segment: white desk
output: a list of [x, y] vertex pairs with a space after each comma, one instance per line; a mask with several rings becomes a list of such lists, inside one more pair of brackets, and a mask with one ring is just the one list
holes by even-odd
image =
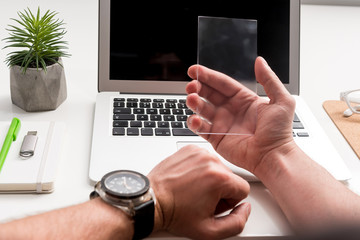
[[[90, 154], [92, 127], [95, 99], [97, 92], [97, 21], [98, 5], [97, 0], [56, 1], [42, 0], [27, 1], [23, 0], [12, 0], [6, 4], [2, 4], [0, 18], [0, 39], [7, 38], [6, 25], [11, 23], [9, 19], [16, 16], [16, 12], [29, 6], [33, 11], [39, 6], [44, 10], [50, 9], [59, 12], [58, 18], [64, 19], [68, 31], [66, 39], [69, 43], [71, 58], [64, 59], [64, 63], [68, 87], [68, 98], [56, 111], [36, 113], [27, 113], [12, 105], [10, 97], [9, 71], [3, 62], [7, 50], [0, 50], [0, 121], [8, 121], [13, 117], [18, 117], [24, 121], [60, 121], [65, 122], [67, 127], [64, 148], [54, 192], [46, 195], [16, 195], [6, 194], [0, 195], [0, 222], [36, 213], [79, 203], [87, 200], [92, 187], [88, 180], [88, 166]], [[354, 178], [348, 182], [349, 186], [356, 191], [360, 193], [360, 181], [357, 176], [360, 171], [360, 163], [358, 159], [326, 114], [322, 108], [322, 102], [329, 99], [338, 99], [340, 91], [350, 89], [360, 88], [360, 80], [358, 76], [360, 48], [360, 7], [328, 6], [305, 5], [302, 7], [301, 38], [301, 93], [353, 174]], [[285, 234], [288, 230], [289, 226], [283, 214], [266, 189], [260, 184], [252, 184], [251, 193], [247, 200], [252, 203], [252, 212], [245, 229], [241, 236], [277, 236]], [[4, 42], [0, 42], [0, 48], [4, 47]]]

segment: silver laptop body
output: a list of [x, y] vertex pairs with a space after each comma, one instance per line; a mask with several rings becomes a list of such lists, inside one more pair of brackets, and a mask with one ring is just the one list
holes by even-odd
[[[153, 3], [148, 5], [125, 4], [120, 1], [99, 0], [99, 48], [98, 95], [96, 101], [89, 175], [90, 181], [98, 181], [105, 174], [116, 169], [131, 169], [147, 174], [155, 165], [187, 144], [196, 144], [214, 152], [211, 146], [198, 136], [173, 136], [171, 121], [169, 121], [169, 136], [157, 136], [154, 129], [153, 135], [142, 136], [142, 129], [145, 123], [141, 120], [141, 126], [138, 126], [139, 135], [128, 135], [127, 128], [120, 127], [114, 130], [115, 112], [123, 111], [115, 108], [116, 100], [140, 99], [136, 108], [140, 108], [140, 100], [149, 101], [163, 99], [164, 103], [186, 99], [185, 87], [190, 79], [186, 75], [187, 67], [196, 63], [196, 16], [209, 16], [258, 19], [258, 53], [265, 58], [297, 101], [294, 135], [295, 141], [307, 154], [324, 167], [338, 180], [350, 179], [351, 175], [315, 118], [299, 94], [300, 0], [273, 0], [269, 1], [255, 0], [244, 1], [240, 12], [238, 3], [225, 4], [214, 6], [208, 3], [201, 5], [199, 0], [188, 5], [164, 4], [160, 6]], [[223, 160], [233, 171], [250, 181], [257, 181], [256, 176]], [[263, 89], [259, 84], [258, 95], [266, 97]], [[233, 8], [230, 4], [237, 4]]]

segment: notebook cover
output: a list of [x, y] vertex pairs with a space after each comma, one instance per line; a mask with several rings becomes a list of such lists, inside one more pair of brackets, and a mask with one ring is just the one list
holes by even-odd
[[323, 103], [323, 107], [329, 116], [342, 134], [354, 151], [360, 159], [360, 114], [354, 114], [350, 117], [343, 117], [343, 113], [348, 107], [346, 103], [342, 101], [332, 100], [328, 100]]
[[[65, 127], [63, 123], [51, 122], [21, 122], [21, 128], [18, 135], [17, 140], [12, 143], [0, 174], [0, 193], [51, 193], [54, 189], [54, 183], [56, 176], [56, 170], [61, 154], [61, 149], [64, 131]], [[37, 135], [38, 137], [34, 154], [32, 157], [24, 159], [19, 154], [22, 143], [23, 140], [28, 131], [37, 131]], [[0, 144], [1, 146], [10, 125], [10, 121], [8, 122], [0, 122]]]

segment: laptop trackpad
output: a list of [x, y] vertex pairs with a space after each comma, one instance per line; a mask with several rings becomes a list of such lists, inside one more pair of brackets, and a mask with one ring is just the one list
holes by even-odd
[[179, 141], [177, 142], [176, 142], [178, 150], [183, 147], [189, 145], [196, 145], [203, 148], [207, 149], [210, 152], [218, 156], [227, 167], [231, 169], [234, 173], [244, 178], [245, 180], [253, 182], [255, 181], [259, 181], [260, 180], [251, 173], [246, 170], [236, 166], [233, 164], [227, 161], [218, 154], [214, 149], [211, 144], [205, 141]]

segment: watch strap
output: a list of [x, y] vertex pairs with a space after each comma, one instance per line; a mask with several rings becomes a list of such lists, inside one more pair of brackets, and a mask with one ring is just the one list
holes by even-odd
[[134, 208], [135, 212], [135, 214], [133, 218], [134, 220], [134, 233], [133, 240], [143, 239], [144, 238], [148, 236], [152, 233], [154, 226], [154, 225], [155, 204], [153, 199], [150, 200]]
[[90, 194], [89, 198], [92, 199], [93, 199], [97, 197], [99, 197], [99, 195], [96, 191], [92, 191]]

